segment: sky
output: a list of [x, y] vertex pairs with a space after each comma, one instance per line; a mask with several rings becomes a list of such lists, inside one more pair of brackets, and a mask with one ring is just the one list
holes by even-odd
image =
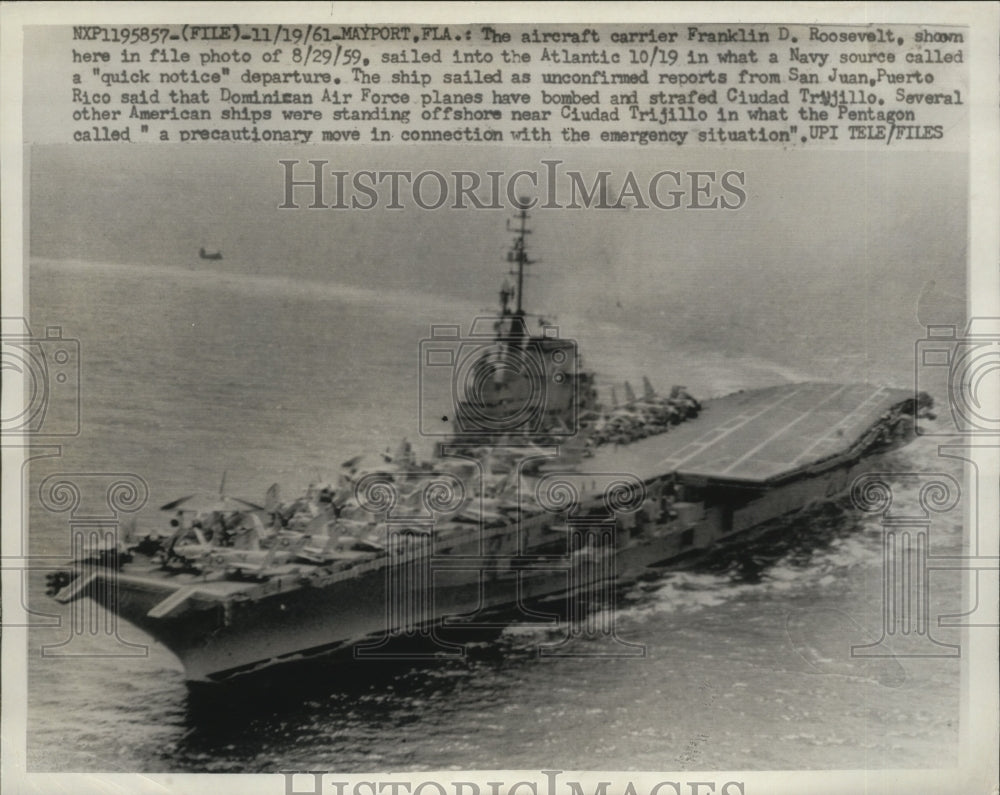
[[[717, 151], [655, 147], [625, 150], [553, 148], [286, 146], [139, 145], [35, 146], [30, 151], [30, 255], [37, 257], [228, 270], [482, 300], [491, 307], [506, 270], [505, 253], [513, 237], [504, 226], [512, 211], [465, 209], [284, 210], [284, 160], [326, 159], [331, 170], [489, 171], [544, 170], [543, 159], [560, 159], [560, 171], [579, 170], [589, 184], [598, 171], [611, 171], [610, 184], [620, 185], [630, 171], [644, 187], [652, 174], [665, 170], [742, 171], [747, 201], [739, 210], [539, 209], [531, 212], [530, 252], [538, 259], [524, 292], [528, 307], [606, 317], [619, 312], [685, 312], [766, 334], [769, 318], [798, 333], [819, 322], [827, 335], [842, 321], [846, 332], [874, 333], [892, 317], [918, 329], [920, 311], [934, 322], [955, 321], [965, 290], [968, 178], [966, 155], [948, 153]], [[223, 252], [221, 262], [198, 260], [199, 247]]]

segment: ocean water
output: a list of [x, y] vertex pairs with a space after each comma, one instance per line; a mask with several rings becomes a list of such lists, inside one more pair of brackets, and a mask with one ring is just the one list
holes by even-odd
[[[751, 550], [757, 566], [724, 559], [641, 583], [621, 595], [615, 623], [618, 637], [647, 647], [639, 659], [541, 658], [537, 646], [558, 639], [559, 632], [509, 628], [495, 642], [473, 645], [464, 661], [335, 667], [231, 697], [206, 698], [185, 688], [179, 662], [133, 627], [120, 626], [122, 641], [148, 647], [143, 655], [124, 645], [111, 657], [93, 638], [76, 640], [78, 656], [42, 656], [41, 648], [65, 640], [68, 610], [46, 598], [41, 574], [30, 578], [28, 600], [40, 624], [29, 632], [28, 766], [34, 771], [179, 772], [267, 772], [293, 768], [351, 771], [517, 768], [660, 770], [928, 767], [951, 765], [957, 754], [960, 691], [959, 658], [851, 658], [849, 648], [880, 637], [882, 542], [879, 524], [842, 501], [794, 516]], [[55, 458], [39, 459], [31, 468], [31, 491], [51, 472], [131, 472], [149, 484], [149, 500], [136, 517], [141, 529], [163, 521], [156, 507], [191, 491], [217, 489], [225, 472], [227, 494], [259, 500], [274, 481], [286, 495], [334, 478], [342, 460], [392, 447], [405, 435], [427, 450], [416, 434], [419, 346], [432, 323], [465, 322], [481, 312], [480, 303], [428, 293], [368, 289], [325, 281], [184, 267], [38, 259], [31, 263], [32, 326], [59, 325], [81, 344], [82, 431]], [[640, 383], [643, 373], [661, 390], [682, 382], [699, 398], [804, 378], [859, 379], [870, 367], [836, 341], [780, 346], [781, 334], [754, 347], [744, 338], [731, 349], [693, 350], [699, 335], [692, 313], [598, 319], [562, 314], [558, 322], [605, 384]], [[30, 550], [38, 556], [67, 552], [68, 520], [30, 500]], [[920, 440], [877, 464], [889, 470], [960, 472], [954, 463], [936, 457], [936, 443]], [[959, 574], [939, 571], [932, 580], [931, 615], [960, 611]], [[932, 550], [945, 554], [961, 549], [962, 516], [948, 513], [933, 525]], [[889, 384], [912, 383], [912, 363], [894, 360], [880, 368]], [[959, 643], [956, 631], [934, 628], [938, 641]]]

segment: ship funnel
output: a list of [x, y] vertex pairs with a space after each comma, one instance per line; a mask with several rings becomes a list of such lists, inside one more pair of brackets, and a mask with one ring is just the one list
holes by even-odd
[[657, 395], [652, 385], [647, 377], [644, 374], [642, 378], [643, 382], [644, 397], [648, 399], [652, 399]]
[[499, 325], [490, 318], [475, 319], [469, 337], [496, 336], [502, 338], [518, 339], [528, 337], [529, 331], [524, 317], [520, 315], [509, 314], [502, 317]]
[[614, 385], [611, 388], [611, 400], [613, 408], [618, 408], [619, 403], [616, 391]]
[[624, 385], [627, 403], [632, 403], [636, 400], [636, 396], [634, 391], [629, 382], [627, 380]]

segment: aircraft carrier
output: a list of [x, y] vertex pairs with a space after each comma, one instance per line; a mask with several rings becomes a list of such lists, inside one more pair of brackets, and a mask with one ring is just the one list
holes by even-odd
[[508, 258], [516, 282], [502, 287], [499, 312], [464, 337], [454, 328], [435, 329], [425, 352], [428, 366], [435, 359], [454, 387], [450, 416], [434, 405], [421, 420], [422, 433], [447, 428], [431, 461], [418, 461], [409, 443], [366, 468], [360, 455], [341, 464], [336, 484], [316, 485], [289, 501], [274, 486], [260, 504], [227, 496], [182, 498], [163, 507], [170, 526], [144, 533], [128, 532], [79, 551], [65, 569], [49, 574], [49, 594], [63, 603], [89, 597], [160, 641], [181, 660], [189, 683], [229, 682], [286, 662], [331, 656], [359, 660], [462, 654], [462, 640], [514, 620], [566, 627], [566, 644], [604, 638], [619, 654], [635, 647], [617, 638], [607, 618], [620, 586], [669, 566], [685, 565], [725, 545], [738, 546], [775, 518], [842, 493], [875, 456], [912, 440], [917, 418], [929, 412], [932, 401], [922, 393], [865, 384], [796, 383], [740, 392], [701, 403], [680, 386], [661, 397], [646, 378], [639, 396], [626, 384], [624, 399], [604, 405], [574, 346], [541, 318], [533, 335], [522, 300], [525, 269], [533, 263], [525, 250], [527, 211], [520, 209]]

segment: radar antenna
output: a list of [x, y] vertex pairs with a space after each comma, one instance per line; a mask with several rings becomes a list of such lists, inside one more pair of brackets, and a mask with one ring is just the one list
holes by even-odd
[[[526, 235], [531, 234], [531, 230], [526, 228], [526, 222], [530, 216], [527, 214], [528, 200], [523, 198], [517, 202], [518, 212], [514, 219], [519, 223], [513, 229], [508, 219], [508, 231], [513, 231], [516, 235], [512, 246], [507, 255], [507, 261], [517, 267], [510, 271], [510, 275], [517, 277], [516, 287], [512, 289], [516, 303], [514, 315], [519, 316], [524, 316], [523, 299], [524, 271], [525, 267], [536, 262], [528, 257], [526, 250], [525, 239]], [[501, 292], [503, 314], [508, 314], [507, 302], [504, 298], [505, 294], [509, 300], [509, 292], [505, 290]]]

